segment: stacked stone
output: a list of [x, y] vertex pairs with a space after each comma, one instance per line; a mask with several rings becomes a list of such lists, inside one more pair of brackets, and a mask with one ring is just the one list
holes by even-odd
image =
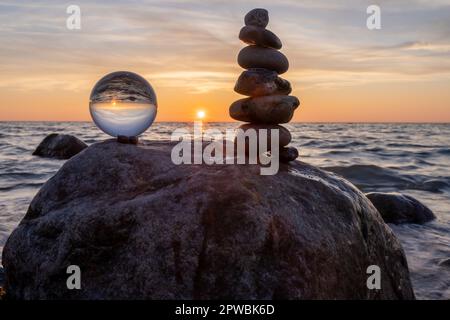
[[233, 119], [250, 123], [240, 126], [244, 131], [251, 128], [256, 130], [263, 129], [279, 129], [280, 161], [287, 162], [295, 160], [298, 156], [297, 148], [287, 147], [291, 140], [291, 135], [289, 131], [279, 124], [287, 123], [292, 119], [294, 111], [300, 104], [298, 97], [289, 96], [292, 90], [289, 82], [277, 76], [288, 70], [289, 63], [285, 55], [278, 51], [282, 46], [280, 39], [273, 33], [266, 29], [269, 19], [267, 10], [258, 8], [250, 11], [245, 17], [245, 26], [240, 30], [239, 39], [250, 45], [240, 51], [238, 57], [238, 64], [246, 70], [240, 76], [234, 88], [235, 92], [251, 97], [235, 101], [230, 107], [230, 115]]

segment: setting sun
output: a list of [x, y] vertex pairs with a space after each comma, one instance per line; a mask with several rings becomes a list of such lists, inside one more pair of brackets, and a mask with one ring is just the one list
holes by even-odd
[[202, 119], [204, 118], [206, 114], [205, 113], [203, 110], [201, 110], [197, 112], [197, 118]]

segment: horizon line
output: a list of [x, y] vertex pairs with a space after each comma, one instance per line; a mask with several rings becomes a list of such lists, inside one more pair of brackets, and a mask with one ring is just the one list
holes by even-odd
[[[446, 121], [427, 121], [423, 122], [417, 121], [418, 122], [410, 121], [352, 121], [292, 121], [288, 123], [284, 123], [284, 125], [289, 124], [450, 124], [450, 122]], [[56, 120], [0, 120], [0, 123], [6, 123], [29, 122], [36, 123], [40, 122], [55, 123], [94, 123], [93, 121], [85, 120], [64, 120], [60, 121]], [[214, 121], [191, 120], [187, 121], [156, 121], [153, 123], [188, 123], [192, 122], [201, 121], [207, 123], [234, 123], [238, 124], [247, 122], [235, 121]], [[283, 125], [282, 123], [278, 125]]]

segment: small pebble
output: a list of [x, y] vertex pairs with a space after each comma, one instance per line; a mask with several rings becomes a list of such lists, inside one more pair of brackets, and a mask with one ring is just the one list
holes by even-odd
[[281, 49], [282, 45], [281, 40], [272, 32], [266, 29], [254, 26], [244, 26], [241, 30], [239, 34], [239, 39], [246, 43], [251, 45], [255, 45], [277, 49]]
[[292, 90], [290, 83], [286, 80], [279, 77], [276, 72], [265, 69], [252, 69], [244, 71], [240, 76], [237, 81], [234, 90], [238, 93], [249, 96], [253, 97], [271, 95], [289, 95]]
[[244, 19], [245, 25], [250, 26], [255, 26], [259, 27], [264, 28], [268, 25], [269, 21], [269, 17], [267, 9], [257, 8], [250, 11], [246, 14]]
[[266, 96], [237, 100], [230, 106], [229, 113], [233, 119], [246, 122], [257, 123], [276, 124], [287, 123], [292, 119], [295, 109], [299, 106], [300, 102], [297, 97], [281, 95], [274, 95], [270, 96]]
[[274, 71], [281, 74], [287, 71], [289, 67], [289, 62], [285, 55], [279, 51], [275, 49], [262, 47], [252, 45], [244, 48], [239, 52], [238, 57], [238, 63], [241, 67], [245, 69], [262, 68]]
[[298, 158], [299, 154], [297, 149], [293, 147], [285, 147], [280, 149], [279, 158], [281, 162], [285, 163], [290, 162]]
[[247, 124], [240, 125], [238, 129], [242, 129], [242, 132], [238, 130], [236, 137], [241, 136], [241, 139], [245, 138], [246, 131], [250, 129], [254, 129], [256, 134], [257, 139], [261, 135], [260, 130], [265, 128], [267, 135], [267, 146], [270, 150], [271, 145], [271, 141], [272, 131], [274, 129], [278, 130], [278, 138], [279, 146], [285, 146], [289, 144], [292, 138], [291, 134], [290, 134], [289, 130], [282, 126], [278, 125], [269, 124], [265, 124], [247, 123]]

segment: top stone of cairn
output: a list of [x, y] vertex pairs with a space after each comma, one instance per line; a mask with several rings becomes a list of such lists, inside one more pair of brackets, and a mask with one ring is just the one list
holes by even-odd
[[255, 26], [259, 27], [264, 28], [268, 25], [269, 21], [269, 17], [268, 12], [266, 9], [259, 8], [255, 8], [247, 13], [244, 19], [246, 27], [247, 26]]

